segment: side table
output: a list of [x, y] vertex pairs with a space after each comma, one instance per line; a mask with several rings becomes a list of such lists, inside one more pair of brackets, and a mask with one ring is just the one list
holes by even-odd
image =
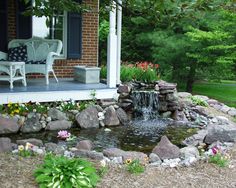
[[9, 81], [10, 83], [10, 89], [13, 89], [13, 82], [17, 80], [22, 80], [23, 85], [25, 86], [28, 84], [26, 84], [25, 67], [25, 62], [21, 62], [5, 61], [0, 61], [0, 73], [3, 72], [7, 74], [8, 75], [0, 75], [0, 80], [3, 81]]

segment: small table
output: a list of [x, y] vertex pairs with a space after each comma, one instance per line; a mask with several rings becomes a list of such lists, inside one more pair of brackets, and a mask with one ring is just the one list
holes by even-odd
[[28, 84], [26, 84], [25, 67], [25, 62], [20, 62], [4, 61], [0, 61], [0, 73], [3, 72], [7, 74], [8, 75], [0, 75], [0, 80], [3, 81], [9, 81], [10, 83], [10, 89], [13, 89], [13, 82], [17, 80], [22, 80], [23, 85], [25, 86]]

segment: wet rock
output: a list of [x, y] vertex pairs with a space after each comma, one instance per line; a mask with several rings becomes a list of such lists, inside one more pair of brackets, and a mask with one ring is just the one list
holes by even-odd
[[79, 141], [77, 144], [76, 148], [79, 150], [92, 150], [93, 149], [93, 145], [92, 141], [88, 140], [81, 140], [83, 141]]
[[33, 138], [29, 138], [29, 139], [18, 140], [15, 142], [19, 145], [26, 145], [27, 142], [39, 147], [42, 147], [43, 145], [43, 144], [42, 140], [37, 139]]
[[29, 117], [31, 118], [27, 118], [24, 124], [21, 128], [20, 131], [24, 133], [37, 132], [38, 132], [43, 129], [43, 126], [40, 122], [40, 117], [35, 114], [31, 114], [33, 115]]
[[176, 92], [175, 93], [167, 94], [166, 96], [166, 100], [169, 101], [177, 101], [178, 100], [178, 96]]
[[122, 125], [125, 125], [129, 124], [129, 119], [126, 112], [121, 108], [118, 108], [116, 111], [117, 116], [119, 120]]
[[20, 127], [17, 123], [17, 121], [11, 119], [0, 117], [0, 134], [4, 134], [17, 133], [19, 131]]
[[8, 152], [12, 151], [12, 146], [11, 139], [6, 137], [0, 137], [0, 153], [3, 152]]
[[166, 136], [162, 136], [161, 140], [158, 144], [153, 150], [152, 153], [154, 153], [158, 155], [162, 160], [167, 159], [171, 159], [178, 158], [180, 155], [180, 150], [176, 145], [172, 144]]
[[161, 117], [166, 118], [170, 118], [172, 114], [172, 112], [168, 111], [163, 113], [162, 112]]
[[99, 128], [99, 122], [98, 115], [98, 111], [96, 106], [90, 106], [84, 110], [78, 115], [76, 116], [76, 120], [79, 125], [82, 129], [97, 128]]
[[234, 124], [217, 124], [219, 125], [216, 124], [208, 126], [208, 133], [205, 138], [204, 141], [206, 144], [211, 144], [217, 141], [224, 142], [235, 142], [236, 140], [236, 125]]
[[49, 122], [47, 125], [46, 130], [51, 130], [51, 131], [55, 130], [59, 130], [70, 129], [72, 125], [72, 122], [71, 121], [63, 120], [57, 120], [55, 121]]
[[49, 108], [48, 115], [48, 116], [52, 118], [52, 120], [67, 120], [68, 119], [66, 115], [66, 114], [55, 108], [51, 108], [50, 110]]
[[116, 111], [113, 106], [109, 106], [106, 110], [104, 122], [106, 126], [116, 126], [120, 124], [120, 122], [116, 113]]

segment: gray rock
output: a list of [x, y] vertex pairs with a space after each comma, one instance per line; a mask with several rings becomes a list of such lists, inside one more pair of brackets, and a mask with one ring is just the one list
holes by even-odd
[[180, 111], [176, 110], [173, 114], [172, 118], [175, 120], [179, 121], [183, 121], [187, 122], [188, 120], [186, 117], [184, 112], [182, 111]]
[[20, 131], [24, 133], [37, 132], [38, 132], [43, 129], [43, 125], [40, 123], [40, 119], [38, 115], [34, 114], [33, 115], [26, 119], [25, 123], [24, 124], [21, 128]]
[[79, 125], [82, 129], [97, 128], [99, 128], [99, 122], [98, 115], [98, 111], [96, 106], [90, 106], [84, 110], [78, 115], [76, 116], [76, 120]]
[[118, 90], [117, 92], [120, 93], [129, 93], [131, 91], [131, 87], [127, 85], [119, 85]]
[[103, 153], [94, 151], [82, 150], [76, 150], [78, 151], [73, 151], [74, 156], [77, 157], [81, 157], [93, 159], [98, 160], [102, 160], [104, 156]]
[[140, 162], [146, 164], [144, 163], [148, 163], [148, 156], [145, 154], [141, 152], [131, 151], [125, 151], [122, 155], [123, 161], [126, 161], [128, 159], [135, 160], [139, 160]]
[[194, 95], [194, 97], [196, 97], [202, 100], [207, 102], [209, 99], [207, 96], [199, 95]]
[[158, 144], [153, 150], [152, 153], [154, 153], [158, 155], [162, 160], [167, 159], [171, 159], [178, 158], [180, 155], [180, 150], [176, 145], [172, 144], [166, 136], [162, 136], [161, 140]]
[[114, 164], [123, 164], [123, 158], [121, 157], [115, 157], [111, 159], [111, 162]]
[[55, 121], [49, 122], [47, 125], [46, 130], [52, 130], [50, 131], [55, 130], [59, 130], [70, 129], [72, 125], [72, 122], [71, 121], [63, 120], [57, 120]]
[[183, 142], [183, 144], [189, 146], [189, 145], [196, 146], [201, 144], [202, 142], [203, 144], [203, 141], [208, 132], [209, 131], [202, 129], [204, 130], [199, 130], [198, 133], [190, 137], [186, 138]]
[[208, 101], [207, 99], [207, 103], [211, 106], [215, 105], [219, 103], [218, 101], [213, 99], [209, 99]]
[[225, 105], [220, 109], [223, 113], [227, 113], [230, 109], [231, 108]]
[[185, 92], [178, 92], [178, 94], [177, 94], [179, 98], [189, 98], [193, 95], [191, 93]]
[[197, 148], [193, 146], [188, 146], [180, 149], [180, 154], [181, 158], [185, 159], [189, 159], [191, 157], [199, 158], [199, 152]]
[[153, 153], [152, 152], [149, 156], [149, 159], [150, 163], [155, 163], [159, 162], [161, 165], [162, 162], [160, 158], [157, 154]]
[[106, 126], [116, 126], [120, 125], [120, 122], [116, 113], [116, 111], [113, 106], [109, 106], [106, 110], [104, 122]]
[[79, 150], [92, 150], [93, 149], [93, 145], [92, 141], [88, 140], [81, 140], [83, 141], [79, 141], [77, 144], [76, 148]]
[[122, 156], [125, 151], [122, 150], [117, 148], [110, 148], [103, 150], [103, 154], [109, 158], [114, 157], [118, 157]]
[[223, 116], [216, 116], [216, 118], [219, 124], [225, 124], [223, 125], [229, 124], [229, 119]]
[[47, 152], [51, 152], [58, 155], [63, 155], [65, 150], [66, 149], [62, 146], [60, 146], [54, 143], [46, 143], [45, 146], [45, 148]]
[[166, 96], [166, 100], [169, 101], [177, 101], [178, 100], [178, 96], [176, 92], [175, 93], [167, 94]]
[[168, 83], [164, 81], [160, 81], [159, 80], [158, 85], [161, 91], [162, 90], [172, 90], [176, 89], [177, 84], [172, 83]]
[[20, 127], [15, 120], [10, 119], [6, 118], [0, 117], [0, 134], [4, 134], [17, 133], [19, 131]]
[[66, 114], [55, 108], [51, 108], [50, 110], [49, 108], [48, 115], [48, 116], [52, 118], [52, 120], [67, 120], [68, 119], [66, 115]]
[[129, 124], [129, 119], [126, 112], [121, 108], [118, 108], [116, 111], [117, 116], [119, 120], [122, 125], [125, 125]]
[[206, 129], [208, 129], [208, 133], [205, 138], [204, 141], [206, 144], [211, 144], [217, 141], [224, 142], [235, 142], [236, 140], [236, 125], [234, 124], [218, 124], [212, 125], [212, 124]]
[[0, 137], [0, 153], [3, 152], [8, 152], [12, 151], [12, 146], [11, 139], [6, 137]]
[[193, 108], [191, 109], [201, 115], [206, 116], [210, 115], [209, 114], [206, 110], [206, 107], [200, 106], [198, 105]]
[[227, 112], [230, 116], [234, 116], [235, 118], [236, 114], [236, 109], [234, 108], [229, 108], [231, 109]]
[[19, 145], [26, 145], [27, 142], [32, 144], [36, 146], [42, 147], [43, 145], [43, 144], [42, 140], [37, 139], [33, 138], [29, 138], [29, 139], [18, 140], [15, 142]]

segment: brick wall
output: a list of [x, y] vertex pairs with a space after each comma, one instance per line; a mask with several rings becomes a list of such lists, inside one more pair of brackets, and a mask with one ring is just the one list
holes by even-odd
[[[57, 76], [60, 77], [72, 77], [73, 75], [73, 66], [77, 65], [81, 65], [96, 66], [98, 63], [98, 36], [99, 18], [98, 11], [99, 1], [93, 0], [85, 0], [84, 2], [91, 7], [92, 11], [88, 13], [83, 13], [83, 16], [82, 21], [83, 19], [82, 28], [82, 58], [77, 60], [78, 59], [66, 59], [56, 60], [54, 65], [54, 69]], [[9, 0], [8, 18], [9, 28], [8, 34], [9, 40], [16, 38], [16, 26], [15, 22], [16, 18], [15, 14], [16, 10], [15, 1], [17, 0]], [[33, 76], [34, 77], [40, 77], [42, 76], [36, 75]], [[30, 76], [27, 77], [33, 77], [31, 76]]]

